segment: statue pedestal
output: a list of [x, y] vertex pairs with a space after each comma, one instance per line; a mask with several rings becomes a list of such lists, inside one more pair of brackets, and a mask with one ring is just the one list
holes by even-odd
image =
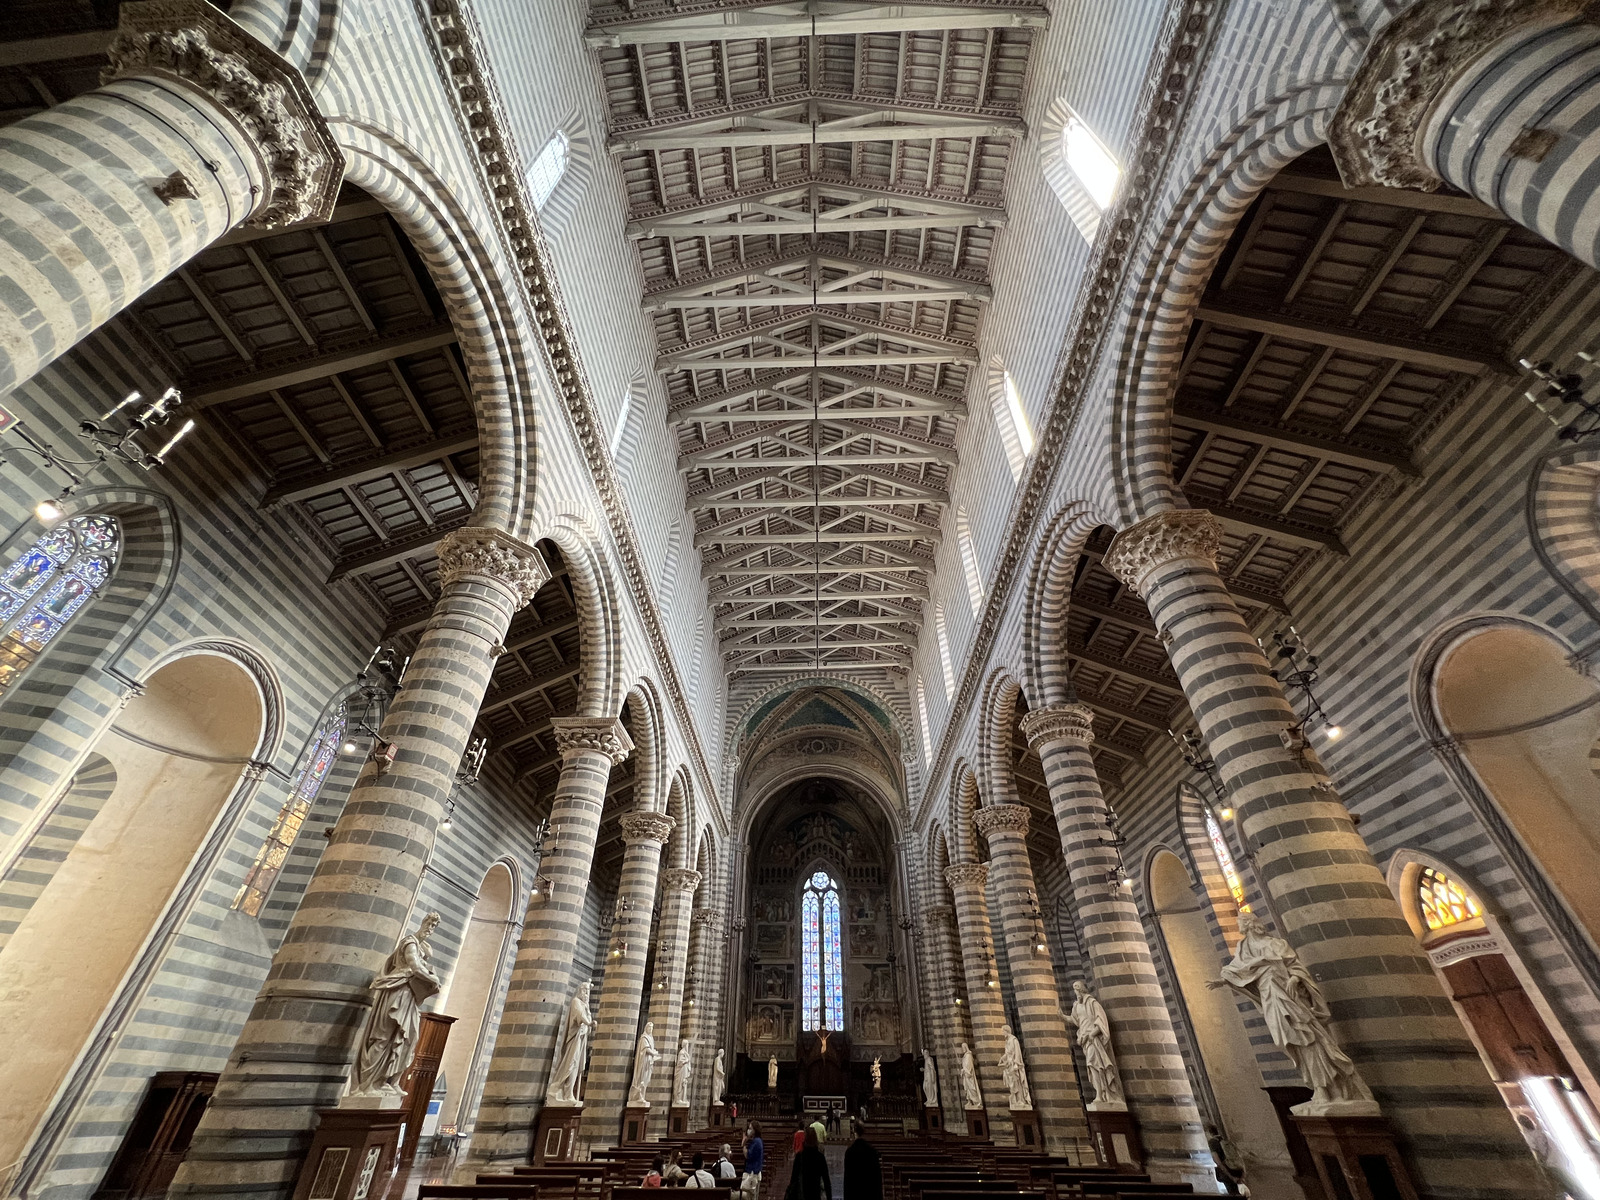
[[687, 1133], [688, 1111], [687, 1106], [676, 1106], [669, 1109], [669, 1133], [676, 1135]]
[[1136, 1120], [1127, 1110], [1097, 1110], [1091, 1106], [1086, 1114], [1097, 1158], [1101, 1165], [1112, 1167], [1121, 1172], [1139, 1172], [1142, 1168], [1144, 1154]]
[[1041, 1149], [1043, 1145], [1042, 1129], [1034, 1109], [1010, 1109], [1014, 1129], [1016, 1144], [1019, 1148]]
[[968, 1136], [979, 1138], [985, 1138], [989, 1137], [987, 1116], [985, 1110], [979, 1109], [965, 1109]]
[[942, 1111], [939, 1107], [924, 1105], [922, 1127], [929, 1131], [936, 1131], [942, 1129]]
[[393, 1165], [400, 1129], [406, 1115], [398, 1107], [382, 1109], [368, 1108], [340, 1108], [323, 1110], [296, 1184], [293, 1200], [364, 1200], [387, 1189], [387, 1175]]
[[725, 1123], [725, 1108], [723, 1104], [717, 1103], [710, 1106], [709, 1121], [711, 1127], [722, 1127]]
[[1396, 1148], [1393, 1136], [1385, 1118], [1378, 1116], [1308, 1116], [1292, 1115], [1292, 1119], [1304, 1136], [1326, 1195], [1361, 1200], [1417, 1200], [1417, 1195]]
[[546, 1106], [540, 1110], [535, 1123], [533, 1165], [537, 1166], [573, 1160], [583, 1110], [581, 1106]]
[[649, 1124], [650, 1110], [645, 1107], [631, 1105], [624, 1108], [622, 1144], [626, 1145], [642, 1143], [648, 1140], [646, 1136]]

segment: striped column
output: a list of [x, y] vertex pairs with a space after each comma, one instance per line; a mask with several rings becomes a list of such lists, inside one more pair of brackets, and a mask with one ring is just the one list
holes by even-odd
[[951, 905], [928, 906], [924, 913], [935, 985], [931, 1001], [935, 1011], [938, 1042], [935, 1048], [938, 1070], [940, 1103], [947, 1125], [953, 1118], [960, 1127], [962, 1106], [959, 1093], [959, 1044], [971, 1037], [967, 1028], [964, 978], [956, 967], [953, 934], [955, 911]]
[[[631, 1083], [636, 1040], [642, 1027], [640, 1019], [645, 960], [647, 956], [662, 848], [676, 821], [664, 813], [645, 811], [626, 814], [620, 820], [625, 847], [618, 888], [618, 909], [613, 926], [591, 1045], [590, 1067], [584, 1091], [585, 1109], [579, 1136], [590, 1146], [610, 1147], [620, 1141], [622, 1112]], [[665, 1055], [656, 1065], [656, 1077], [671, 1070], [670, 1047], [664, 1048], [659, 1027], [655, 1031], [657, 1048]], [[666, 1110], [660, 1109], [657, 1116], [664, 1120]]]
[[380, 728], [381, 739], [396, 748], [392, 765], [369, 760], [350, 794], [222, 1075], [172, 1190], [174, 1195], [288, 1195], [317, 1121], [316, 1112], [339, 1101], [371, 998], [369, 985], [400, 938], [491, 674], [498, 648], [514, 614], [550, 576], [538, 551], [498, 531], [468, 528], [447, 534], [438, 547], [442, 593]]
[[[954, 897], [959, 941], [966, 984], [968, 1016], [973, 1038], [972, 1046], [992, 1136], [997, 1142], [1008, 1143], [1013, 1135], [1007, 1091], [999, 1065], [1005, 1046], [1003, 1029], [1007, 1022], [1000, 988], [986, 896], [989, 865], [978, 863], [958, 863], [947, 868], [945, 875]], [[960, 1058], [958, 1046], [948, 1076], [956, 1088], [956, 1110], [964, 1110], [960, 1092]]]
[[1090, 1141], [1071, 1048], [1062, 1012], [1061, 1003], [1041, 916], [1037, 914], [1037, 889], [1026, 845], [1030, 819], [1028, 807], [1018, 804], [982, 806], [975, 816], [976, 831], [987, 840], [990, 851], [989, 870], [993, 878], [1003, 922], [1003, 935], [1019, 1027], [1017, 1034], [1023, 1046], [1033, 1102], [1047, 1149], [1058, 1154]]
[[1042, 762], [1072, 890], [1074, 908], [1093, 975], [1089, 985], [1108, 1012], [1126, 1101], [1138, 1120], [1149, 1172], [1156, 1181], [1214, 1183], [1214, 1169], [1194, 1096], [1140, 917], [1130, 893], [1114, 880], [1120, 862], [1106, 804], [1091, 756], [1093, 710], [1079, 703], [1031, 711], [1020, 719], [1022, 730]]
[[1463, 190], [1591, 265], [1600, 267], [1600, 196], [1591, 182], [1600, 165], [1600, 33], [1591, 8], [1581, 0], [1421, 0], [1388, 24], [1370, 44], [1329, 132], [1345, 183], [1435, 189], [1444, 181]]
[[691, 1092], [690, 1116], [691, 1128], [695, 1122], [705, 1120], [713, 1099], [710, 1095], [710, 1078], [713, 1061], [720, 1046], [721, 1015], [720, 1006], [712, 1001], [723, 992], [714, 975], [712, 944], [717, 936], [720, 923], [718, 912], [703, 903], [708, 898], [703, 894], [696, 898], [703, 902], [692, 911], [682, 1035], [694, 1041], [693, 1059], [695, 1067]]
[[634, 748], [625, 728], [618, 718], [564, 717], [551, 720], [563, 765], [551, 809], [549, 846], [541, 860], [539, 878], [528, 908], [464, 1175], [495, 1165], [531, 1162], [533, 1125], [543, 1102], [559, 1024], [576, 985], [587, 980], [587, 969], [575, 978], [579, 933], [609, 774]]
[[1106, 568], [1144, 597], [1204, 738], [1227, 786], [1240, 830], [1281, 927], [1327, 996], [1338, 1041], [1355, 1062], [1393, 1126], [1422, 1193], [1480, 1197], [1542, 1194], [1533, 1161], [1382, 875], [1317, 760], [1297, 734], [1300, 723], [1215, 568], [1222, 527], [1207, 511], [1179, 510], [1154, 515], [1119, 533], [1104, 560]]
[[[689, 931], [694, 893], [700, 882], [700, 873], [692, 869], [668, 868], [661, 873], [661, 912], [655, 962], [655, 977], [650, 994], [649, 1019], [654, 1022], [657, 1045], [662, 1050], [664, 1071], [658, 1071], [650, 1096], [653, 1111], [665, 1112], [670, 1106], [680, 1038], [690, 1036], [683, 1018], [684, 985], [687, 971]], [[652, 1123], [656, 1136], [665, 1131], [665, 1124]]]
[[0, 397], [11, 391], [229, 230], [243, 223], [269, 228], [331, 213], [345, 162], [299, 73], [205, 0], [153, 0], [122, 5], [120, 33], [110, 48], [104, 86], [0, 129], [0, 333]]

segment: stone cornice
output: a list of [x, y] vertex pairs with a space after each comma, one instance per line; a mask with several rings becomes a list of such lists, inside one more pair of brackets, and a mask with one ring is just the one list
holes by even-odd
[[675, 890], [692, 893], [697, 889], [701, 881], [701, 874], [697, 870], [680, 868], [667, 868], [661, 872], [662, 887], [669, 891]]
[[558, 751], [565, 762], [574, 754], [592, 751], [604, 753], [615, 766], [624, 761], [635, 747], [621, 721], [617, 718], [555, 717], [551, 722]]
[[958, 863], [947, 867], [945, 871], [945, 880], [952, 889], [959, 890], [974, 887], [980, 890], [986, 887], [989, 869], [986, 863]]
[[1030, 811], [1026, 806], [1019, 804], [986, 805], [977, 811], [974, 822], [979, 834], [992, 841], [995, 833], [1014, 833], [1025, 837], [1030, 824]]
[[646, 842], [665, 843], [676, 824], [676, 820], [668, 814], [650, 811], [626, 813], [618, 819], [625, 844], [630, 845]]
[[521, 275], [525, 293], [573, 441], [582, 451], [626, 575], [628, 587], [662, 675], [661, 683], [671, 702], [719, 834], [728, 833], [728, 818], [666, 636], [649, 571], [615, 474], [601, 420], [573, 336], [571, 322], [549, 263], [549, 252], [526, 200], [523, 170], [511, 139], [503, 101], [485, 65], [476, 24], [460, 0], [414, 0], [415, 12], [429, 35], [443, 89], [453, 100], [462, 144], [475, 154], [485, 205], [498, 219], [501, 242]]
[[1420, 0], [1391, 21], [1371, 40], [1332, 120], [1327, 141], [1346, 187], [1376, 185], [1434, 191], [1444, 182], [1419, 155], [1419, 135], [1435, 103], [1474, 61], [1498, 42], [1525, 26], [1558, 24], [1595, 9], [1590, 0]]
[[262, 157], [266, 187], [243, 224], [266, 230], [331, 215], [345, 169], [345, 159], [300, 73], [206, 0], [145, 0], [120, 6], [118, 34], [108, 49], [109, 64], [101, 73], [102, 84], [125, 78], [154, 77], [175, 82], [203, 95], [243, 131]]
[[1203, 66], [1216, 17], [1225, 7], [1222, 0], [1171, 0], [1161, 33], [1167, 41], [1164, 55], [1147, 74], [1138, 104], [1138, 136], [1125, 160], [1131, 165], [1115, 209], [1105, 215], [1085, 273], [1065, 341], [1068, 348], [1051, 387], [1049, 407], [1008, 523], [1010, 534], [993, 571], [988, 599], [928, 775], [914, 826], [921, 827], [931, 800], [940, 793], [934, 785], [949, 769], [966, 715], [979, 694], [988, 671], [989, 659], [1014, 587], [1035, 542], [1035, 528], [1054, 489], [1091, 375], [1113, 326], [1117, 299], [1133, 266], [1136, 233], [1149, 215], [1164, 165], [1173, 148], [1186, 101]]
[[1024, 714], [1019, 725], [1030, 747], [1036, 750], [1059, 741], [1074, 741], [1088, 747], [1094, 741], [1092, 708], [1081, 704], [1065, 704], [1059, 706], [1037, 709]]
[[1141, 597], [1146, 596], [1146, 584], [1152, 572], [1172, 562], [1182, 559], [1201, 560], [1214, 567], [1222, 536], [1222, 525], [1204, 509], [1177, 509], [1154, 514], [1125, 529], [1114, 538], [1102, 561], [1104, 568]]
[[440, 564], [440, 584], [445, 588], [472, 576], [486, 577], [508, 588], [519, 596], [518, 606], [526, 605], [552, 575], [541, 553], [534, 547], [498, 530], [469, 526], [449, 532], [439, 542], [437, 552]]

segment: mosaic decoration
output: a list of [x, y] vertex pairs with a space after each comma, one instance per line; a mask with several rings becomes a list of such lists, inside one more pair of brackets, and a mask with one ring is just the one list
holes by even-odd
[[824, 871], [817, 871], [810, 878], [802, 898], [802, 975], [803, 1029], [841, 1030], [844, 1026], [843, 957], [840, 896], [837, 883]]
[[1245, 892], [1242, 880], [1236, 868], [1221, 826], [1211, 811], [1207, 809], [1204, 814], [1207, 831], [1227, 885], [1240, 913], [1252, 911], [1245, 901]]
[[1431, 867], [1422, 867], [1418, 882], [1419, 899], [1423, 917], [1429, 931], [1436, 931], [1483, 916], [1481, 909], [1475, 900], [1447, 876]]
[[90, 515], [65, 520], [36, 540], [0, 577], [0, 693], [4, 691], [36, 659], [76, 613], [102, 589], [110, 577], [120, 546], [120, 531], [114, 516]]

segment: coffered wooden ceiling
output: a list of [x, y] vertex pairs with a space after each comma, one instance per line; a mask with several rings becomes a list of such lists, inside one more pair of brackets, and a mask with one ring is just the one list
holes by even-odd
[[990, 292], [988, 264], [995, 231], [1004, 224], [1003, 179], [1023, 127], [1018, 114], [1034, 31], [1045, 23], [1045, 8], [1027, 4], [667, 3], [607, 3], [594, 7], [588, 36], [599, 57], [610, 107], [610, 144], [627, 182], [630, 224], [644, 274], [643, 309], [653, 322], [665, 388], [723, 659], [733, 677], [788, 673], [816, 666], [866, 672], [906, 668], [919, 633], [968, 383], [977, 362], [976, 340]]

